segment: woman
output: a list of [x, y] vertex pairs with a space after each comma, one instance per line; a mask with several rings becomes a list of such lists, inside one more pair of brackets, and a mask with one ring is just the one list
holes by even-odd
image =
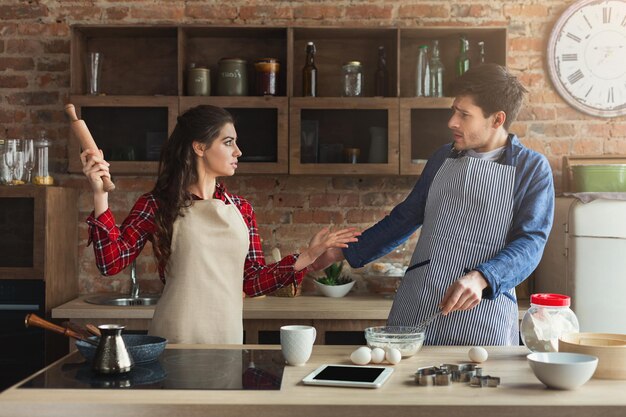
[[103, 275], [114, 275], [126, 267], [142, 250], [147, 240], [151, 240], [157, 260], [161, 278], [166, 283], [148, 333], [165, 337], [172, 343], [205, 343], [242, 344], [242, 276], [244, 293], [253, 296], [269, 293], [287, 284], [301, 282], [307, 268], [328, 248], [346, 248], [347, 243], [357, 241], [355, 229], [345, 229], [330, 233], [326, 228], [315, 235], [307, 248], [299, 254], [290, 255], [271, 265], [265, 264], [254, 212], [250, 204], [242, 198], [228, 193], [222, 184], [217, 183], [217, 178], [235, 174], [237, 160], [242, 154], [237, 145], [237, 137], [232, 117], [226, 110], [212, 106], [199, 106], [189, 110], [179, 117], [174, 131], [162, 150], [156, 185], [152, 191], [140, 197], [120, 228], [116, 227], [114, 218], [108, 206], [108, 194], [103, 190], [102, 177], [110, 177], [109, 169], [101, 151], [86, 150], [81, 155], [83, 170], [93, 190], [95, 211], [88, 219], [90, 239], [94, 244], [97, 266]]

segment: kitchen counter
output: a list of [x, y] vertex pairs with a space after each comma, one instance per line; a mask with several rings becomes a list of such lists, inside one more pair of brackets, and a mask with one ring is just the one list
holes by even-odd
[[[352, 295], [341, 298], [333, 298], [311, 295], [313, 296], [283, 297], [270, 296], [258, 298], [245, 298], [243, 305], [243, 318], [252, 320], [259, 319], [283, 319], [287, 317], [294, 319], [349, 320], [357, 319], [364, 320], [386, 320], [393, 300], [382, 296], [372, 295], [358, 296]], [[52, 310], [52, 317], [62, 319], [151, 319], [154, 311], [154, 306], [131, 306], [127, 307], [105, 306], [90, 304], [83, 300], [89, 296], [83, 295]], [[528, 300], [519, 300], [519, 320], [530, 306]]]
[[[372, 417], [406, 415], [477, 417], [505, 416], [562, 417], [596, 416], [609, 417], [626, 416], [626, 381], [592, 379], [577, 390], [563, 391], [548, 389], [535, 378], [526, 361], [527, 348], [522, 347], [488, 347], [489, 359], [483, 365], [484, 374], [501, 377], [501, 385], [496, 388], [474, 388], [465, 383], [454, 383], [450, 386], [418, 387], [413, 380], [413, 374], [419, 367], [448, 363], [463, 363], [467, 357], [467, 347], [426, 347], [416, 355], [400, 362], [388, 381], [379, 389], [370, 389], [304, 386], [300, 380], [320, 365], [327, 363], [348, 363], [347, 358], [355, 346], [315, 346], [311, 360], [302, 367], [285, 367], [280, 391], [227, 391], [116, 389], [20, 389], [12, 387], [0, 394], [0, 416], [51, 416], [66, 417], [71, 415], [153, 417], [179, 415], [192, 416], [312, 416]], [[167, 349], [186, 348], [210, 348], [206, 345], [170, 345]], [[245, 346], [246, 348], [279, 349], [279, 345], [267, 346]], [[211, 348], [225, 348], [234, 346], [211, 346]]]

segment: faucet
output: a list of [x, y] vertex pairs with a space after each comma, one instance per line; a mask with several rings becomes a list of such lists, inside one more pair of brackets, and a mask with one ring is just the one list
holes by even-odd
[[133, 260], [131, 266], [130, 272], [131, 284], [130, 298], [135, 298], [135, 299], [139, 297], [139, 287], [136, 274], [136, 260]]

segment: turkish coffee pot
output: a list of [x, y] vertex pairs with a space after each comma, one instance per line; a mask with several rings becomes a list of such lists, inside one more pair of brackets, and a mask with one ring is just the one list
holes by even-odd
[[99, 325], [98, 328], [101, 333], [100, 339], [93, 361], [92, 369], [96, 372], [104, 374], [118, 374], [128, 372], [133, 368], [133, 361], [126, 346], [121, 334], [124, 326], [115, 324]]

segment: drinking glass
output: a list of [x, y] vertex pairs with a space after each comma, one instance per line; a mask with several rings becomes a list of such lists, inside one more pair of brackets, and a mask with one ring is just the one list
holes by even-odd
[[100, 82], [102, 67], [103, 54], [99, 52], [92, 52], [87, 55], [86, 69], [88, 85], [89, 94], [94, 95], [100, 94], [101, 87]]
[[6, 147], [4, 156], [4, 160], [9, 170], [9, 181], [6, 185], [17, 185], [16, 176], [16, 169], [20, 163], [20, 153], [18, 150], [19, 140], [15, 139], [8, 139], [6, 142]]
[[34, 141], [33, 139], [25, 139], [23, 142], [23, 161], [24, 167], [27, 171], [27, 183], [31, 183], [31, 179], [32, 172], [35, 166]]

